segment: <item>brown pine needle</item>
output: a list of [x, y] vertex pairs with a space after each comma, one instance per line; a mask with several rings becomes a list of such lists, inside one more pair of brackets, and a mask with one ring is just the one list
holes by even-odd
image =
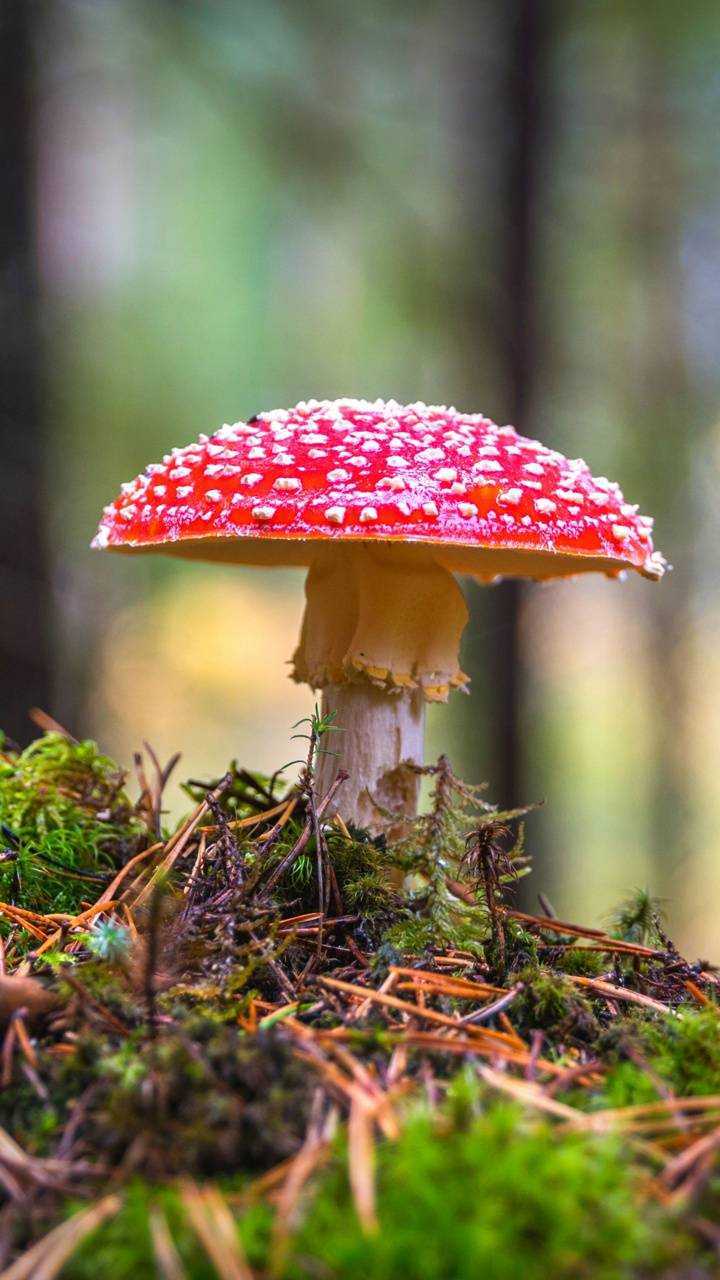
[[160, 1280], [186, 1280], [186, 1273], [179, 1254], [171, 1236], [165, 1216], [159, 1207], [154, 1207], [150, 1210], [149, 1219], [149, 1224], [155, 1264]]
[[219, 1190], [215, 1186], [198, 1187], [193, 1181], [182, 1184], [180, 1196], [189, 1220], [201, 1243], [221, 1280], [254, 1280], [252, 1272], [244, 1255], [237, 1228], [237, 1224], [227, 1202]]
[[570, 974], [566, 975], [569, 981], [602, 995], [608, 996], [613, 999], [637, 1004], [663, 1014], [672, 1014], [672, 1010], [669, 1006], [644, 994], [630, 989], [618, 987], [602, 979]]
[[110, 1217], [114, 1217], [119, 1211], [123, 1202], [118, 1194], [109, 1194], [88, 1208], [73, 1215], [51, 1231], [0, 1274], [0, 1280], [54, 1280], [61, 1272], [66, 1262], [76, 1250], [84, 1238]]
[[350, 1185], [359, 1222], [364, 1234], [374, 1234], [378, 1229], [375, 1195], [374, 1147], [372, 1114], [367, 1107], [354, 1100], [351, 1106], [348, 1127], [348, 1169]]

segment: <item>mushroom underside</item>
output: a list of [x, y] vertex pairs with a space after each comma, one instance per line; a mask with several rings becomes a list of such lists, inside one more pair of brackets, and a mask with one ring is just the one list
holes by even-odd
[[340, 538], [319, 542], [285, 539], [228, 539], [216, 537], [127, 550], [160, 550], [181, 557], [264, 566], [307, 566], [306, 603], [299, 642], [292, 660], [292, 678], [322, 692], [324, 713], [334, 712], [334, 724], [341, 732], [332, 734], [328, 752], [320, 756], [317, 784], [324, 793], [342, 768], [350, 776], [336, 794], [336, 809], [346, 821], [377, 832], [389, 827], [388, 812], [406, 818], [416, 813], [420, 777], [414, 767], [423, 765], [424, 715], [426, 701], [446, 701], [452, 688], [466, 689], [467, 679], [459, 665], [460, 640], [468, 618], [467, 607], [455, 574], [465, 574], [487, 583], [506, 576], [548, 579], [597, 570], [613, 577], [629, 566], [607, 557], [525, 550]]

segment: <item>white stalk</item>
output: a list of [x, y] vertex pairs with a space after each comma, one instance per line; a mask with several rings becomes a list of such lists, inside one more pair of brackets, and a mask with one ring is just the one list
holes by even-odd
[[333, 723], [339, 731], [327, 734], [320, 745], [327, 750], [319, 756], [316, 774], [316, 793], [322, 798], [342, 768], [349, 776], [336, 793], [334, 809], [345, 821], [377, 833], [393, 826], [377, 806], [396, 814], [401, 826], [403, 820], [416, 815], [420, 778], [407, 764], [423, 765], [424, 756], [425, 701], [420, 689], [412, 689], [390, 694], [364, 680], [329, 686], [323, 690], [322, 714], [335, 713]]

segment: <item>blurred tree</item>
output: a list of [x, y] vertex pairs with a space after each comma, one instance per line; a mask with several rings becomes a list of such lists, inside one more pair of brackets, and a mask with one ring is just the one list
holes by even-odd
[[50, 684], [48, 654], [49, 585], [43, 535], [43, 446], [41, 424], [39, 307], [34, 234], [33, 59], [33, 33], [38, 9], [32, 0], [6, 0], [0, 9], [0, 155], [4, 192], [0, 215], [0, 299], [3, 339], [0, 348], [0, 510], [2, 514], [2, 539], [0, 543], [0, 703], [4, 730], [19, 740], [28, 737], [27, 709], [34, 704], [48, 704]]

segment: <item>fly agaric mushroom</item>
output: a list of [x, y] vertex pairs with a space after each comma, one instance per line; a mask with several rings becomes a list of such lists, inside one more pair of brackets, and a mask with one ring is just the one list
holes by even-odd
[[588, 467], [484, 417], [438, 406], [345, 399], [301, 402], [294, 408], [261, 413], [171, 452], [129, 484], [105, 511], [93, 546], [126, 552], [160, 551], [189, 558], [263, 566], [307, 566], [306, 607], [291, 676], [322, 692], [323, 711], [336, 714], [338, 755], [321, 756], [317, 786], [325, 791], [342, 765], [350, 776], [338, 793], [337, 808], [346, 821], [376, 829], [381, 823], [375, 801], [401, 816], [416, 812], [419, 777], [404, 764], [423, 764], [424, 703], [447, 700], [449, 690], [467, 686], [459, 664], [460, 639], [468, 616], [457, 573], [488, 583], [507, 577], [549, 579], [597, 570], [613, 578], [630, 568], [653, 580], [662, 577], [666, 561], [652, 548], [652, 520], [625, 501], [617, 485], [590, 473]]

